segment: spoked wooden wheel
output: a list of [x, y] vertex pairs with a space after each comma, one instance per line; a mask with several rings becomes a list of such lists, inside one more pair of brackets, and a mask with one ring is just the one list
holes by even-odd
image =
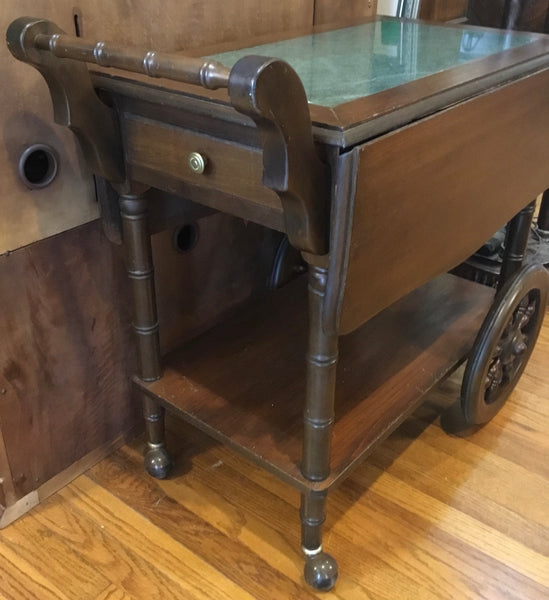
[[502, 407], [518, 381], [529, 359], [536, 342], [543, 320], [547, 303], [549, 284], [549, 275], [541, 265], [531, 265], [520, 269], [499, 291], [474, 343], [464, 374], [461, 397], [462, 407], [467, 424], [476, 425], [488, 422]]

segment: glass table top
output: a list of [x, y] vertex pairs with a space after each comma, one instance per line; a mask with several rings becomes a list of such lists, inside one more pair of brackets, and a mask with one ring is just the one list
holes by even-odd
[[285, 60], [294, 68], [302, 80], [310, 103], [330, 107], [369, 95], [455, 67], [468, 62], [536, 41], [540, 37], [534, 34], [479, 30], [475, 28], [438, 26], [423, 23], [382, 18], [377, 21], [330, 31], [214, 55], [211, 57], [231, 68], [240, 57], [252, 54], [275, 57]]

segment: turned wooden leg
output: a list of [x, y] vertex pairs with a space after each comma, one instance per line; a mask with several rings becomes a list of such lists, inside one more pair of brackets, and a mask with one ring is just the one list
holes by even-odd
[[301, 469], [303, 476], [312, 481], [322, 481], [330, 474], [330, 457], [331, 433], [334, 420], [334, 400], [336, 371], [338, 356], [338, 335], [328, 334], [322, 328], [322, 315], [325, 293], [327, 270], [311, 265], [309, 269], [309, 335], [307, 361], [306, 393], [304, 415], [304, 436]]
[[[321, 481], [328, 477], [330, 470], [331, 433], [334, 420], [334, 405], [335, 383], [338, 354], [338, 335], [328, 334], [322, 328], [322, 314], [325, 294], [327, 270], [310, 264], [309, 269], [309, 335], [307, 361], [307, 387], [304, 414], [304, 437], [301, 468], [304, 477], [312, 481]], [[319, 590], [329, 590], [334, 586], [338, 573], [337, 563], [334, 558], [322, 550], [322, 527], [325, 517], [326, 492], [311, 492], [302, 495], [300, 515], [302, 526], [302, 546], [306, 561], [304, 575], [308, 584]]]
[[[133, 303], [133, 328], [136, 336], [138, 369], [138, 376], [145, 381], [153, 381], [161, 377], [161, 367], [159, 343], [159, 332], [155, 294], [151, 243], [147, 223], [147, 200], [142, 196], [128, 194], [121, 195], [119, 199], [122, 221], [127, 273], [130, 280]], [[145, 457], [145, 468], [149, 474], [157, 478], [166, 478], [171, 466], [171, 461], [165, 447], [164, 422], [164, 409], [156, 402], [145, 396], [144, 401], [144, 413], [148, 442], [148, 450]]]
[[523, 263], [528, 243], [531, 225], [535, 208], [535, 200], [518, 213], [509, 223], [507, 227], [505, 242], [505, 248], [502, 265], [498, 282], [498, 290], [502, 288], [507, 281], [520, 269]]
[[304, 577], [307, 583], [316, 589], [326, 591], [332, 589], [336, 582], [338, 575], [338, 566], [336, 560], [330, 555], [323, 551], [322, 542], [322, 527], [325, 520], [325, 508], [327, 492], [311, 492], [307, 494], [302, 494], [301, 501], [300, 515], [302, 527], [302, 547], [305, 557]]

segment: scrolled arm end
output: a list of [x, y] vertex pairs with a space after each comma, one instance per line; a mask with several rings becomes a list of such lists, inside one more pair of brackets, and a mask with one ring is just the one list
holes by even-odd
[[14, 57], [24, 62], [34, 63], [39, 62], [39, 55], [35, 46], [35, 39], [40, 34], [45, 34], [50, 35], [62, 32], [53, 23], [47, 20], [33, 17], [24, 17], [18, 18], [11, 22], [6, 31], [6, 40], [8, 48]]
[[320, 160], [315, 147], [306, 92], [298, 75], [289, 64], [279, 59], [256, 56], [248, 56], [239, 60], [232, 69], [229, 80], [229, 96], [235, 109], [253, 119], [257, 125], [263, 148], [263, 184], [278, 193], [283, 206], [287, 233], [293, 246], [302, 251], [322, 256], [328, 252], [329, 204], [331, 187], [329, 167]]

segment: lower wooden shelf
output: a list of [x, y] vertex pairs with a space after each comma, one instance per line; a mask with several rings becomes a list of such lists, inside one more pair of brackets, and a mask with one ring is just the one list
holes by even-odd
[[302, 477], [299, 468], [302, 438], [302, 412], [305, 389], [305, 356], [307, 333], [307, 281], [302, 278], [241, 311], [233, 318], [192, 341], [183, 348], [166, 357], [163, 378], [153, 382], [133, 381], [140, 390], [159, 401], [171, 411], [218, 440], [229, 445], [300, 490], [327, 489], [335, 484], [380, 441], [389, 435], [418, 405], [426, 393], [457, 366], [467, 354], [493, 299], [492, 289], [451, 275], [443, 275], [411, 293], [349, 335], [341, 337], [336, 396], [336, 422], [333, 428], [331, 474], [325, 481], [313, 483]]

